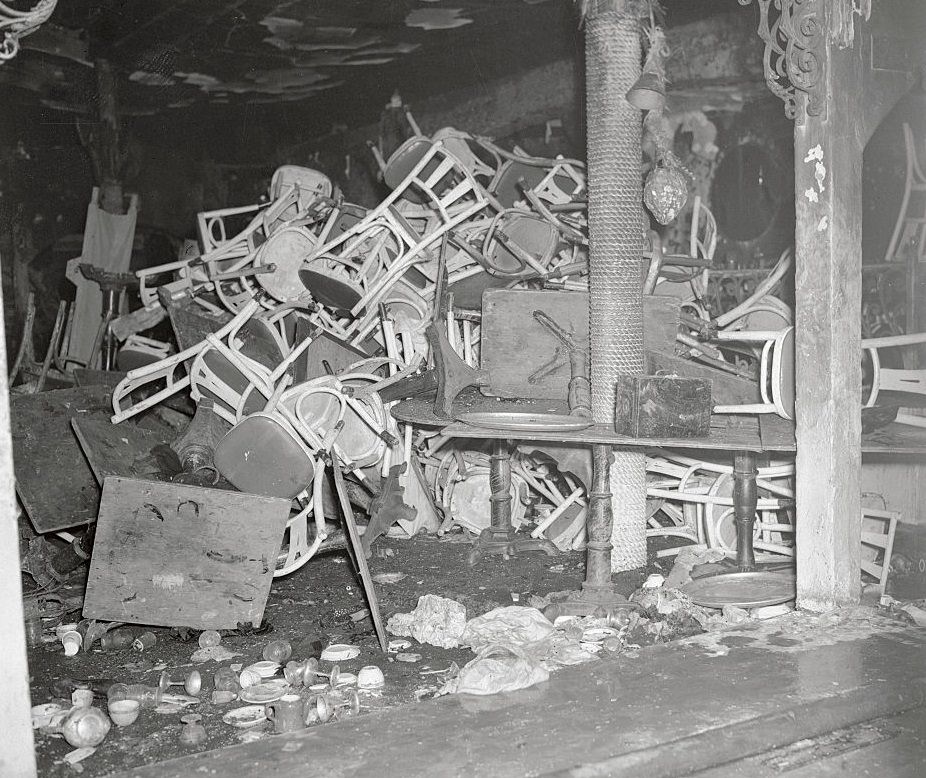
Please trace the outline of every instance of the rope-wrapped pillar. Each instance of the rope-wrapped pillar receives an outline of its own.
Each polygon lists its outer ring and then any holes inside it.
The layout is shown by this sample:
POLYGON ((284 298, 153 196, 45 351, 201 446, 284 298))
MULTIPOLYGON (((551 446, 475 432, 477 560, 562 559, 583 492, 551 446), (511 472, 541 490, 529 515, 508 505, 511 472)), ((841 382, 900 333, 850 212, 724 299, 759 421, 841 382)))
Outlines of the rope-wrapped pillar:
MULTIPOLYGON (((616 377, 622 374, 638 375, 644 372, 641 261, 643 246, 643 223, 641 171, 641 113, 625 100, 625 95, 641 73, 639 0, 590 0, 586 18, 587 149, 589 201, 588 210, 590 253, 590 339, 593 415, 596 421, 613 427, 616 377)), ((613 511, 611 563, 613 571, 624 571, 646 565, 645 504, 645 460, 642 453, 615 451, 610 477, 613 511)))

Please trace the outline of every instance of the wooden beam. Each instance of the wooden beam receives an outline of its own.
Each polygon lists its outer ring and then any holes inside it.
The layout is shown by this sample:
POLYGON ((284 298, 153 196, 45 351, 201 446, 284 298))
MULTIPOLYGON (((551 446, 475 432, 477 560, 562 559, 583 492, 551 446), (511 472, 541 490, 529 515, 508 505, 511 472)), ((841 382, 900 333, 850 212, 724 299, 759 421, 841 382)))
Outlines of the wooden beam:
POLYGON ((862 158, 866 140, 911 82, 909 75, 887 73, 872 68, 872 30, 892 26, 911 5, 904 0, 896 0, 876 9, 870 24, 855 18, 856 31, 852 45, 839 49, 828 38, 828 4, 822 0, 811 0, 803 7, 823 24, 821 39, 800 41, 817 57, 822 71, 820 114, 803 116, 801 97, 794 135, 796 218, 796 440, 797 515, 796 528, 797 589, 798 606, 819 611, 859 601, 861 586, 861 377, 862 158))
MULTIPOLYGON (((858 38, 852 48, 839 51, 829 42, 825 27, 813 51, 823 69, 821 115, 804 115, 800 96, 794 134, 796 217, 796 440, 797 515, 796 526, 797 593, 799 607, 820 611, 858 601, 860 595, 861 475, 861 238, 863 133, 861 111, 863 77, 858 38)), ((824 0, 810 0, 822 24, 825 11, 824 0)))
MULTIPOLYGON (((4 743, 0 751, 0 774, 6 778, 33 778, 37 775, 30 707, 29 673, 26 650, 19 553, 19 534, 14 483, 8 383, 6 370, 0 370, 0 623, 4 624, 0 638, 0 654, 4 659, 4 690, 0 697, 0 729, 4 734, 4 743)), ((0 365, 7 365, 2 298, 0 300, 0 365)))

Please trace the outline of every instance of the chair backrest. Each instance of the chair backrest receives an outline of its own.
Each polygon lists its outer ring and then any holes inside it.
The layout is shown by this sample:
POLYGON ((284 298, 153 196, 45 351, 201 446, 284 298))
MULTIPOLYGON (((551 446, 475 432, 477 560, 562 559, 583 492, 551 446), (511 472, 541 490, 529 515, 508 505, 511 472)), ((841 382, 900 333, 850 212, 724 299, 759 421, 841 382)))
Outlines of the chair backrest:
POLYGON ((517 211, 506 211, 501 214, 486 233, 483 251, 490 273, 510 278, 528 275, 546 275, 549 265, 560 243, 559 233, 554 226, 541 217, 517 211))
MULTIPOLYGON (((194 361, 190 369, 191 397, 195 401, 205 398, 212 400, 215 412, 231 424, 235 424, 248 415, 262 410, 267 403, 267 396, 259 390, 254 381, 223 353, 208 346, 194 361)), ((266 392, 270 390, 260 382, 266 392)), ((253 368, 260 368, 255 363, 253 368)))
POLYGON ((288 188, 298 188, 300 195, 300 200, 304 200, 306 204, 313 199, 332 197, 333 185, 329 177, 319 171, 309 168, 296 165, 284 165, 277 168, 272 177, 269 191, 270 199, 275 200, 282 196, 288 188))
POLYGON ((366 466, 379 462, 385 453, 386 445, 371 425, 372 415, 368 410, 365 415, 362 407, 365 402, 350 401, 342 392, 342 383, 336 376, 325 376, 305 384, 293 394, 292 409, 297 419, 322 438, 340 422, 343 426, 334 439, 340 452, 355 465, 366 466))

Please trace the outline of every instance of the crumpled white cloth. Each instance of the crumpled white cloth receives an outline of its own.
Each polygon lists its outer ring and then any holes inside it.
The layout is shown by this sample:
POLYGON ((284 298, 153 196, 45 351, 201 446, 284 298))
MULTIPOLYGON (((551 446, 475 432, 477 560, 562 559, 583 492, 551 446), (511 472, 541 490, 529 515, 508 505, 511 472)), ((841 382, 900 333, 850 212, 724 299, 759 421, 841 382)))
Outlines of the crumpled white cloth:
POLYGON ((469 646, 477 653, 487 646, 495 644, 507 647, 520 647, 542 640, 553 632, 554 626, 538 609, 524 606, 507 606, 496 608, 467 622, 460 641, 462 645, 469 646))
POLYGON ((567 635, 563 630, 557 629, 537 608, 522 606, 508 606, 497 608, 471 620, 467 624, 460 641, 462 645, 470 646, 478 654, 491 647, 502 648, 525 658, 548 669, 591 661, 598 657, 581 647, 578 637, 567 635))
POLYGON ((548 680, 549 672, 544 666, 517 649, 495 645, 485 646, 478 656, 463 667, 457 677, 449 680, 440 693, 451 693, 481 695, 488 695, 526 688, 548 680))
POLYGON ((444 648, 454 648, 460 645, 460 639, 466 624, 466 611, 465 606, 451 599, 429 594, 420 596, 416 607, 411 613, 395 613, 388 621, 386 627, 390 633, 399 636, 409 636, 421 643, 425 643, 444 648))

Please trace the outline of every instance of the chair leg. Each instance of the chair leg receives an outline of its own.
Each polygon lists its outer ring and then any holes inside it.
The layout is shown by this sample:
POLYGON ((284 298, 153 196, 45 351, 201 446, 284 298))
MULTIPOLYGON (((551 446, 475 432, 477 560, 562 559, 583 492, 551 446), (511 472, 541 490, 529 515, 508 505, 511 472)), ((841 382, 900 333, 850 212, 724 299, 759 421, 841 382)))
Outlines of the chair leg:
POLYGON ((36 311, 34 293, 30 292, 28 297, 26 315, 20 344, 8 380, 10 387, 14 384, 15 379, 22 368, 24 361, 32 355, 33 347, 32 340, 36 311))
POLYGON ((58 349, 58 345, 67 311, 67 301, 60 301, 58 311, 38 380, 36 384, 35 392, 37 393, 43 390, 46 378, 58 349))

